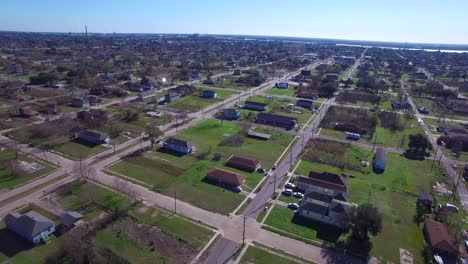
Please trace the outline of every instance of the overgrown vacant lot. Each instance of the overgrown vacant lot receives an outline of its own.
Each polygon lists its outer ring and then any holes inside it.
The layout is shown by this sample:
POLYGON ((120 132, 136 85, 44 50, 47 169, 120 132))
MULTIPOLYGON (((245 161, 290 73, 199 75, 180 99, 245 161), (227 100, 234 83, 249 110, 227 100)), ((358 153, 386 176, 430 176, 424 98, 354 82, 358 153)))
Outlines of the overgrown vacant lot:
POLYGON ((341 93, 337 96, 336 101, 341 103, 353 105, 358 105, 364 107, 377 107, 377 104, 380 109, 392 110, 391 103, 392 100, 398 99, 397 97, 389 93, 380 93, 377 95, 373 94, 363 91, 346 91, 341 93))
POLYGON ((325 135, 335 136, 339 138, 346 138, 346 132, 335 130, 336 123, 351 125, 359 129, 363 129, 366 133, 361 135, 361 140, 370 143, 390 147, 406 148, 409 141, 409 135, 419 133, 424 134, 416 118, 410 114, 406 113, 404 114, 388 111, 371 112, 364 109, 358 109, 346 107, 333 106, 328 111, 321 123, 322 128, 321 133, 325 135))
MULTIPOLYGON (((416 263, 422 262, 423 239, 422 230, 422 225, 418 226, 413 220, 416 213, 416 203, 417 195, 422 191, 432 193, 432 187, 436 181, 441 182, 449 181, 442 168, 436 164, 430 172, 432 161, 428 160, 410 160, 396 154, 387 153, 387 166, 384 174, 375 174, 369 167, 361 167, 360 160, 366 160, 371 162, 374 155, 372 151, 354 146, 343 146, 347 150, 338 152, 332 157, 329 153, 329 146, 326 142, 321 145, 315 144, 308 151, 313 152, 315 156, 323 157, 320 163, 314 159, 309 159, 307 152, 303 157, 303 159, 295 173, 306 175, 311 171, 353 175, 345 179, 348 186, 349 201, 358 204, 371 203, 378 207, 384 218, 384 228, 382 233, 372 240, 373 244, 371 255, 390 261, 397 262, 399 248, 404 248, 410 251, 416 259, 416 263)), ((449 197, 441 197, 434 194, 439 202, 447 201, 449 197)), ((338 240, 345 240, 343 236, 338 240)))
POLYGON ((196 153, 182 156, 167 153, 164 149, 160 148, 146 154, 127 158, 111 166, 109 170, 131 178, 137 181, 153 186, 154 190, 172 197, 176 193, 178 198, 205 209, 227 214, 236 208, 244 197, 233 192, 205 182, 203 180, 209 170, 216 167, 235 172, 247 176, 246 181, 243 186, 244 191, 251 191, 264 176, 259 172, 248 173, 224 166, 227 159, 234 154, 261 160, 262 167, 267 168, 271 167, 294 136, 284 133, 257 128, 256 131, 272 134, 272 138, 268 142, 245 137, 245 130, 240 125, 229 122, 209 119, 180 133, 176 137, 193 143, 197 149, 196 153), (219 162, 213 159, 217 153, 221 156, 219 162))
POLYGON ((206 98, 202 98, 200 95, 201 89, 196 91, 196 93, 182 97, 175 102, 171 103, 166 106, 170 107, 175 108, 182 110, 186 110, 192 112, 197 112, 207 107, 212 104, 219 102, 237 93, 232 91, 226 90, 215 90, 217 94, 217 98, 211 98, 213 99, 206 98))
POLYGON ((266 90, 265 91, 266 94, 280 95, 284 95, 293 97, 297 94, 296 93, 297 90, 291 87, 290 87, 287 89, 282 89, 274 87, 266 90))
POLYGON ((250 246, 247 250, 239 263, 246 264, 252 263, 261 264, 265 264, 278 263, 287 264, 302 263, 302 259, 300 263, 287 258, 283 257, 269 252, 254 246, 250 246))
POLYGON ((0 151, 0 189, 6 189, 10 190, 19 186, 38 177, 46 175, 53 171, 56 167, 52 165, 41 160, 36 159, 32 159, 20 153, 19 152, 17 160, 16 157, 15 151, 9 149, 4 149, 0 151))
MULTIPOLYGON (((278 98, 270 96, 271 97, 259 96, 252 96, 246 100, 251 101, 262 103, 264 103, 268 105, 266 113, 271 113, 280 115, 294 117, 298 119, 298 124, 303 125, 309 120, 313 113, 313 111, 306 109, 301 109, 296 111, 287 107, 288 104, 295 104, 297 100, 284 98, 278 98)), ((247 109, 240 109, 243 116, 243 119, 248 120, 252 120, 260 111, 256 111, 247 109)))

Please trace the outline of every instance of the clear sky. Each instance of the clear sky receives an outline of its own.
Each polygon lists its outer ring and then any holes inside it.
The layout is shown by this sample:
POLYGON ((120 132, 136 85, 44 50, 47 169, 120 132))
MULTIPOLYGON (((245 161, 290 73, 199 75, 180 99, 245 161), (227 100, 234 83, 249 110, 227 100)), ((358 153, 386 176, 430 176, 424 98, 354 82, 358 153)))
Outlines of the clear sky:
POLYGON ((468 0, 339 0, 184 0, 70 0, 4 0, 0 5, 0 30, 55 32, 82 32, 86 23, 89 32, 146 33, 195 33, 269 35, 331 38, 388 41, 468 44, 468 0))

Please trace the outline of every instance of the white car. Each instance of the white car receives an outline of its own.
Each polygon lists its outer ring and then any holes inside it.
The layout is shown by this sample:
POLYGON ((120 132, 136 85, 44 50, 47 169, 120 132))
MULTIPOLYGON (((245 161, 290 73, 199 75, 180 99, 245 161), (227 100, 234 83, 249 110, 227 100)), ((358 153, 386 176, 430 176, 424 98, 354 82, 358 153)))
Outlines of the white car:
POLYGON ((291 210, 295 210, 299 209, 299 205, 296 203, 288 203, 288 208, 293 209, 291 210))
POLYGON ((282 194, 286 196, 292 196, 293 195, 293 191, 290 189, 287 189, 283 190, 282 194))
POLYGON ((294 197, 302 199, 303 197, 304 199, 304 194, 303 194, 299 192, 294 192, 293 195, 294 197))
POLYGON ((293 183, 289 182, 288 181, 285 185, 285 188, 292 189, 296 187, 293 183))

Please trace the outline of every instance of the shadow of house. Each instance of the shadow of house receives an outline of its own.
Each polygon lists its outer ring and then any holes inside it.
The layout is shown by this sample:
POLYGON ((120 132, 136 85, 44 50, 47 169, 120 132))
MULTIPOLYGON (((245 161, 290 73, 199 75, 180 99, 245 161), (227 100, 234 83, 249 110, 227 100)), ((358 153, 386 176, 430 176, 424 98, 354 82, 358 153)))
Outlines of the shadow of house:
POLYGON ((188 154, 189 153, 185 153, 169 149, 164 147, 161 147, 156 150, 156 151, 160 153, 167 154, 179 157, 182 157, 188 154))
POLYGON ((384 148, 378 147, 376 150, 376 151, 373 162, 373 171, 377 174, 383 174, 386 168, 386 153, 384 148))
POLYGON ((34 247, 34 245, 30 243, 12 231, 9 230, 5 228, 1 229, 0 230, 0 253, 10 258, 18 254, 19 253, 29 250, 34 247))

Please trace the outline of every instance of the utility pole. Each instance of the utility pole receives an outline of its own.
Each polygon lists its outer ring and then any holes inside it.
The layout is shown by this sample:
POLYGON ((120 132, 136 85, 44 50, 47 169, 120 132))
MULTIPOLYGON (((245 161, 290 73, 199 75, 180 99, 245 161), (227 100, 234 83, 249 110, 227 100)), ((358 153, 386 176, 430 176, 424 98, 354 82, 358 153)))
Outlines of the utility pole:
POLYGON ((177 202, 176 190, 174 190, 174 214, 178 213, 177 212, 177 205, 176 200, 177 202))
POLYGON ((82 163, 82 155, 80 151, 79 159, 80 173, 81 178, 83 179, 84 177, 83 178, 82 163))
POLYGON ((274 185, 273 194, 273 198, 277 197, 276 196, 276 179, 277 181, 276 177, 276 173, 273 173, 274 180, 273 181, 274 185))

